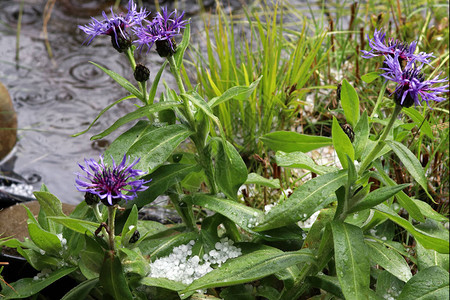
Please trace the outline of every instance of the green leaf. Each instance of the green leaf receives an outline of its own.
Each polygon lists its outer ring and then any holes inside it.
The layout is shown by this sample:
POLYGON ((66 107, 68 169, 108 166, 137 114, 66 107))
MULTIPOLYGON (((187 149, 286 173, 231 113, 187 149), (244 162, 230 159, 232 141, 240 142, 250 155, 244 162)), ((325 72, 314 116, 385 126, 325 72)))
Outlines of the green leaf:
POLYGON ((93 238, 88 236, 84 236, 85 240, 85 247, 80 253, 80 259, 78 265, 81 272, 87 279, 91 279, 98 278, 101 270, 104 259, 104 250, 101 245, 93 238))
POLYGON ((247 180, 247 168, 239 153, 232 144, 227 141, 224 143, 221 139, 218 146, 217 157, 215 163, 215 175, 216 183, 221 190, 228 198, 237 200, 237 192, 242 184, 247 180))
POLYGON ((333 117, 332 130, 332 137, 333 145, 335 149, 341 163, 341 164, 345 170, 348 166, 346 155, 348 155, 353 162, 355 158, 354 150, 353 146, 349 138, 340 126, 338 122, 335 117, 333 117))
POLYGON ((2 299, 20 299, 30 297, 36 294, 59 279, 68 275, 77 269, 76 267, 66 268, 68 267, 63 267, 53 272, 49 273, 48 277, 44 277, 41 279, 35 280, 32 278, 23 278, 9 285, 14 289, 5 288, 1 291, 2 299))
POLYGON ((82 282, 71 290, 60 299, 63 300, 73 300, 88 299, 87 297, 92 289, 96 286, 100 279, 96 278, 92 278, 94 279, 87 280, 82 282))
POLYGON ((129 300, 133 299, 130 289, 126 280, 123 268, 121 263, 118 257, 114 255, 113 251, 106 251, 104 261, 100 272, 99 283, 103 286, 105 293, 111 296, 115 299, 120 299, 129 300))
POLYGON ((179 291, 183 290, 188 286, 180 282, 171 280, 166 278, 145 277, 139 281, 143 285, 149 286, 158 287, 171 290, 174 291, 179 291))
POLYGON ((90 130, 95 123, 104 113, 117 104, 125 100, 135 98, 135 97, 131 95, 122 98, 110 104, 103 109, 91 123, 88 127, 88 128, 82 131, 72 135, 72 137, 76 137, 81 135, 85 133, 90 130))
POLYGON ((269 179, 262 176, 256 173, 249 173, 246 182, 245 180, 245 184, 255 184, 265 186, 272 188, 279 189, 280 187, 280 183, 279 179, 269 179))
POLYGON ((181 43, 177 46, 176 51, 174 55, 174 58, 176 63, 177 69, 180 69, 183 61, 183 58, 185 51, 189 45, 190 35, 190 20, 188 20, 188 21, 185 28, 184 29, 183 35, 181 43))
POLYGON ((370 267, 367 252, 367 246, 365 245, 362 230, 358 227, 348 224, 336 221, 331 222, 333 236, 336 268, 337 276, 339 280, 342 291, 346 299, 366 299, 367 291, 369 290, 370 276, 370 267))
POLYGON ((253 92, 259 83, 262 77, 261 75, 258 79, 251 83, 248 87, 246 86, 234 86, 222 93, 222 95, 212 98, 208 103, 208 105, 212 108, 220 104, 230 100, 232 99, 241 100, 245 100, 250 97, 253 92))
POLYGON ((244 229, 248 231, 252 230, 256 225, 263 217, 263 212, 259 210, 244 205, 232 200, 217 198, 212 196, 201 194, 197 194, 193 196, 192 201, 194 205, 198 205, 210 210, 217 212, 228 218, 238 225, 244 229))
POLYGON ((322 208, 324 203, 338 188, 346 183, 347 177, 347 170, 341 170, 334 172, 325 174, 308 181, 296 189, 292 195, 284 201, 272 208, 259 225, 253 230, 258 231, 263 231, 288 225, 309 218, 313 213, 322 208))
POLYGON ((148 97, 149 101, 153 106, 153 103, 157 90, 158 85, 163 71, 168 63, 168 60, 165 60, 163 64, 161 66, 154 79, 153 80, 149 93, 148 97))
POLYGON ((429 218, 433 219, 437 221, 447 222, 450 220, 449 219, 437 212, 427 203, 421 200, 413 199, 411 199, 419 208, 423 215, 429 218))
POLYGON ((380 73, 378 72, 371 72, 366 74, 365 74, 361 76, 361 78, 364 82, 369 83, 373 82, 375 80, 380 77, 380 73))
POLYGON ((426 249, 418 242, 415 249, 416 250, 418 270, 421 271, 429 267, 436 266, 442 267, 443 269, 448 270, 449 268, 449 255, 436 252, 436 250, 426 249))
POLYGON ((376 286, 376 294, 382 297, 382 299, 386 299, 390 298, 392 299, 396 299, 403 288, 405 283, 394 276, 385 270, 379 273, 377 277, 376 286))
POLYGON ((246 285, 240 284, 242 285, 236 285, 224 288, 220 293, 220 297, 224 300, 254 300, 255 298, 253 294, 253 287, 250 285, 246 285))
POLYGON ((130 238, 131 238, 130 234, 132 235, 137 228, 138 214, 138 209, 136 205, 137 204, 133 204, 132 208, 124 225, 122 229, 121 240, 122 238, 122 245, 127 245, 130 238), (131 230, 129 229, 132 228, 131 230))
POLYGON ((411 107, 409 108, 404 108, 403 107, 402 112, 408 115, 414 122, 419 129, 420 127, 420 132, 422 132, 426 135, 431 139, 435 139, 433 132, 429 123, 420 113, 417 109, 411 107))
POLYGON ((197 240, 198 234, 194 232, 186 232, 179 234, 175 235, 164 238, 150 239, 146 239, 142 241, 139 245, 139 247, 144 255, 150 255, 152 262, 158 258, 168 255, 172 252, 173 248, 183 244, 186 244, 192 240, 197 240))
POLYGON ((419 272, 408 281, 405 285, 401 293, 397 299, 400 300, 406 300, 413 299, 417 300, 434 299, 449 299, 449 275, 448 271, 436 266, 434 266, 419 272))
POLYGON ((281 167, 297 168, 304 169, 308 170, 317 174, 320 175, 338 170, 334 167, 330 166, 325 166, 317 165, 309 156, 304 153, 299 151, 295 152, 286 153, 282 151, 277 151, 275 156, 277 165, 281 167))
POLYGON ((379 188, 374 191, 370 193, 364 198, 349 209, 348 213, 352 213, 363 210, 371 208, 381 203, 390 198, 396 194, 403 189, 411 184, 402 184, 395 186, 390 186, 379 188))
POLYGON ((79 233, 84 234, 88 231, 93 233, 99 226, 99 224, 94 222, 79 219, 67 217, 60 217, 56 216, 54 217, 49 217, 51 220, 61 224, 70 229, 79 233))
POLYGON ((183 291, 184 292, 213 287, 219 287, 254 281, 254 280, 268 276, 296 264, 305 263, 314 263, 314 257, 307 248, 299 251, 278 253, 271 250, 264 249, 249 253, 233 259, 229 260, 216 269, 196 280, 183 291))
POLYGON ((347 80, 343 78, 341 89, 341 102, 347 122, 353 127, 355 127, 359 119, 359 98, 357 93, 353 86, 349 84, 347 80))
POLYGON ((42 229, 41 227, 34 223, 28 223, 28 229, 30 237, 35 244, 41 249, 47 252, 55 254, 62 250, 61 240, 54 234, 42 229))
POLYGON ((369 123, 367 113, 367 111, 364 111, 354 129, 355 134, 354 145, 355 153, 355 157, 356 159, 360 158, 367 144, 367 143, 369 136, 369 123))
POLYGON ((111 157, 117 162, 122 161, 124 154, 128 152, 129 148, 133 145, 145 135, 149 134, 149 133, 158 128, 149 122, 150 121, 139 120, 135 125, 123 133, 112 142, 109 146, 104 153, 104 157, 105 163, 112 163, 111 157))
POLYGON ((380 213, 405 229, 411 234, 413 235, 417 242, 421 243, 425 248, 429 249, 433 249, 441 253, 449 253, 449 248, 450 246, 448 241, 429 235, 422 231, 415 228, 411 223, 397 215, 396 213, 383 204, 378 205, 374 208, 380 213))
POLYGON ((200 166, 196 164, 192 165, 188 164, 169 164, 165 165, 162 165, 150 174, 143 177, 140 179, 149 180, 153 180, 147 184, 150 187, 146 190, 138 193, 138 197, 133 200, 128 202, 126 206, 128 208, 135 204, 140 208, 147 204, 151 203, 155 199, 159 196, 165 193, 169 187, 178 182, 180 182, 188 175, 197 172, 201 170, 200 166))
POLYGON ((144 258, 138 249, 119 248, 119 253, 120 261, 122 262, 123 266, 127 273, 133 273, 143 277, 147 275, 150 271, 150 266, 148 260, 144 258))
POLYGON ((180 124, 175 124, 155 129, 144 135, 131 146, 126 154, 138 157, 140 157, 140 165, 143 169, 152 170, 166 161, 167 159, 178 146, 183 141, 193 133, 185 126, 180 124))
POLYGON ((136 96, 136 98, 141 99, 139 100, 145 101, 141 92, 136 87, 123 77, 120 75, 97 64, 93 62, 89 62, 91 63, 99 68, 103 71, 108 75, 120 85, 132 94, 136 96))
POLYGON ((386 142, 389 146, 399 158, 402 162, 405 167, 411 175, 416 181, 425 191, 430 197, 431 197, 428 193, 427 180, 423 168, 421 164, 411 151, 405 146, 397 141, 393 141, 387 140, 386 142))
POLYGON ((275 151, 292 152, 300 151, 303 152, 308 152, 315 149, 327 146, 332 144, 332 140, 328 137, 318 136, 313 136, 301 134, 295 132, 283 131, 276 131, 263 135, 260 139, 265 145, 275 151))
MULTIPOLYGON (((408 196, 402 191, 401 191, 395 195, 397 200, 404 209, 416 220, 420 222, 425 222, 424 216, 416 203, 408 196)), ((374 177, 380 176, 379 180, 384 181, 388 185, 392 186, 396 186, 398 184, 388 176, 384 171, 381 164, 378 160, 374 162, 374 166, 377 168, 378 172, 374 173, 374 177)))
POLYGON ((326 275, 317 275, 315 276, 310 276, 306 278, 308 283, 310 283, 313 287, 321 289, 331 293, 336 296, 344 300, 344 296, 340 287, 339 281, 338 278, 326 275))
POLYGON ((410 268, 405 259, 396 251, 390 248, 386 248, 385 246, 375 241, 371 240, 365 240, 366 245, 368 245, 370 260, 379 265, 392 274, 396 277, 406 283, 412 276, 410 268))
POLYGON ((48 192, 42 192, 38 191, 40 192, 35 192, 33 193, 38 201, 39 201, 40 208, 45 211, 46 216, 65 216, 62 210, 62 206, 61 202, 57 197, 52 194, 48 192))
POLYGON ((156 103, 150 106, 145 106, 141 107, 134 111, 120 118, 111 126, 107 129, 101 133, 91 137, 91 141, 92 140, 100 139, 108 135, 123 125, 134 120, 144 117, 146 117, 151 114, 157 112, 164 110, 175 108, 181 106, 180 102, 169 101, 162 102, 156 103))

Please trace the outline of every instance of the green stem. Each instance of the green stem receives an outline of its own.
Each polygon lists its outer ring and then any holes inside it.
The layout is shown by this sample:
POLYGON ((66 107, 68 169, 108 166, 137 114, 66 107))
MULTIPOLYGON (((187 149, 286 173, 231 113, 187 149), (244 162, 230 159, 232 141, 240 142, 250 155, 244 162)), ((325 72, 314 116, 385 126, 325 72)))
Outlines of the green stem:
POLYGON ((109 206, 108 209, 108 220, 109 240, 110 250, 115 251, 115 216, 117 208, 115 204, 114 206, 109 206))
POLYGON ((182 80, 181 75, 177 66, 174 58, 172 54, 171 56, 167 57, 170 66, 171 72, 174 76, 176 80, 178 88, 182 98, 186 117, 192 129, 196 132, 196 124, 194 116, 191 109, 190 108, 189 104, 189 100, 184 97, 184 95, 186 92, 182 80))
POLYGON ((372 117, 377 113, 378 107, 380 104, 382 100, 385 93, 388 82, 388 80, 385 80, 382 86, 377 99, 373 110, 370 116, 371 117, 372 117))
POLYGON ((370 164, 376 157, 377 154, 381 151, 385 144, 384 141, 385 140, 393 125, 396 119, 402 108, 402 106, 397 104, 395 105, 394 111, 388 124, 384 129, 383 133, 378 140, 376 145, 375 146, 371 151, 365 158, 361 164, 358 174, 361 175, 370 164))
MULTIPOLYGON (((136 67, 136 63, 133 52, 131 47, 130 47, 126 50, 125 54, 132 68, 133 72, 135 71, 136 67)), ((143 99, 139 99, 146 105, 148 104, 146 82, 138 82, 138 84, 143 96, 143 99)))
POLYGON ((169 197, 178 213, 181 217, 186 226, 186 228, 190 231, 198 231, 198 228, 197 228, 193 218, 192 207, 191 205, 188 205, 180 199, 180 195, 183 193, 177 184, 177 192, 175 193, 170 193, 169 197))

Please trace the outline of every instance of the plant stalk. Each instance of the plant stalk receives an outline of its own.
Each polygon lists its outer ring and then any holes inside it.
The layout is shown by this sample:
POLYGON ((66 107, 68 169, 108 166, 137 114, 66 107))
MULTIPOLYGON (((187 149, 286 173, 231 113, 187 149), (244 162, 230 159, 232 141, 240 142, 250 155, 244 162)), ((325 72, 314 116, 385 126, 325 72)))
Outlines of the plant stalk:
POLYGON ((384 141, 385 140, 393 125, 396 119, 402 108, 402 106, 398 104, 395 105, 394 111, 388 124, 384 129, 383 133, 378 140, 376 145, 366 157, 361 164, 360 168, 357 175, 361 175, 370 164, 375 158, 377 154, 381 151, 385 144, 384 141))
POLYGON ((108 232, 109 240, 110 250, 114 252, 115 250, 115 216, 117 208, 117 206, 115 205, 113 206, 108 206, 108 226, 109 234, 108 232))
POLYGON ((388 82, 388 80, 385 80, 381 88, 377 99, 373 110, 370 116, 371 117, 372 117, 377 113, 378 107, 380 104, 382 100, 385 93, 388 82))

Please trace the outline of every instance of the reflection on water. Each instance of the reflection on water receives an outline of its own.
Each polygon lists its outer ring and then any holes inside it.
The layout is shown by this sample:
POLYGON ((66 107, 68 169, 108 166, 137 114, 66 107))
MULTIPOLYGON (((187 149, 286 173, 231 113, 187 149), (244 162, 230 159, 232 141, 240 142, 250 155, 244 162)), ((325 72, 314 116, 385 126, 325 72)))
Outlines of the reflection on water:
MULTIPOLYGON (((107 10, 116 1, 68 0, 57 0, 47 27, 48 37, 53 58, 49 56, 42 33, 44 7, 47 1, 43 0, 24 0, 19 46, 19 58, 16 62, 16 30, 19 17, 20 0, 2 0, 0 12, 0 80, 9 90, 18 114, 19 126, 19 141, 9 159, 5 164, 34 184, 36 189, 43 183, 62 201, 68 203, 79 203, 84 196, 76 190, 74 182, 74 173, 79 171, 78 162, 82 162, 85 158, 97 158, 106 148, 126 127, 100 141, 89 141, 91 136, 104 130, 118 118, 134 109, 135 100, 121 103, 104 114, 89 133, 75 138, 69 136, 85 129, 103 108, 114 101, 126 95, 125 91, 99 69, 88 62, 93 61, 122 75, 134 83, 125 56, 112 49, 109 37, 98 38, 89 46, 81 45, 87 36, 77 28, 77 24, 87 24, 90 20, 90 16, 99 17, 102 10, 107 10)), ((185 10, 191 19, 193 40, 202 23, 198 14, 200 10, 196 0, 185 1, 179 0, 179 10, 185 10)), ((138 62, 147 64, 152 71, 150 79, 152 79, 163 60, 152 50, 147 54, 139 57, 138 62)), ((171 86, 176 86, 172 77, 166 72, 162 78, 171 86)), ((140 1, 146 4, 147 9, 154 12, 153 1, 140 1)), ((240 9, 240 0, 230 1, 233 9, 240 9)), ((214 4, 214 0, 203 0, 203 4, 208 8, 214 4)), ((172 9, 175 2, 167 1, 162 3, 172 9)), ((158 96, 162 89, 157 91, 158 96)))

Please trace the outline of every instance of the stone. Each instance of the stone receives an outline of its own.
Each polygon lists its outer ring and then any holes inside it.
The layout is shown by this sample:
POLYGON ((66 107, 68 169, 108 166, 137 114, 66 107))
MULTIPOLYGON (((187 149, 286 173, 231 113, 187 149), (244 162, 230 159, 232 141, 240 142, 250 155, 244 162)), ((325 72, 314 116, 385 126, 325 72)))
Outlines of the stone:
POLYGON ((17 139, 17 116, 12 103, 11 98, 5 86, 0 82, 0 161, 11 151, 15 144, 17 139))

